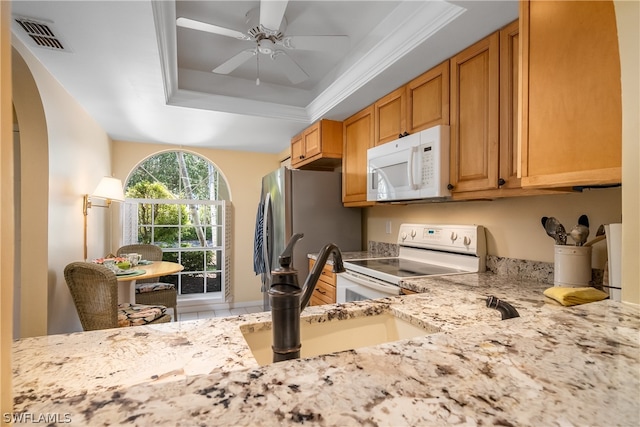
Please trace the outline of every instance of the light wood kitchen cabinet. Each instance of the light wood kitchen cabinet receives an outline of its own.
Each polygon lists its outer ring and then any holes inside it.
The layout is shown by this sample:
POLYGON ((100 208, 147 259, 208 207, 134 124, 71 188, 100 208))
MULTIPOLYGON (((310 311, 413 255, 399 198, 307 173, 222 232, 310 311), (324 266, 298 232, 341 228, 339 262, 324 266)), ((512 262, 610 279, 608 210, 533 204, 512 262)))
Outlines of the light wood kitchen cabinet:
POLYGON ((502 189, 521 189, 521 181, 518 175, 519 168, 518 149, 519 142, 518 133, 518 118, 519 63, 520 58, 519 49, 519 22, 515 21, 499 31, 500 43, 500 88, 499 111, 500 116, 499 139, 499 171, 498 186, 502 189))
POLYGON ((614 184, 621 182, 621 124, 622 120, 621 101, 620 62, 614 6, 612 1, 569 2, 561 1, 520 1, 522 61, 522 114, 521 139, 522 159, 521 166, 523 187, 551 187, 614 184))
POLYGON ((401 135, 405 136, 438 125, 449 125, 449 62, 448 60, 429 70, 405 85, 388 94, 374 103, 375 117, 375 125, 374 146, 380 145, 398 139, 401 135))
POLYGON ((374 103, 375 120, 374 143, 375 146, 396 140, 407 131, 406 120, 406 87, 404 86, 393 91, 374 103))
MULTIPOLYGON (((460 185, 453 190, 453 200, 483 199, 546 194, 556 194, 560 191, 566 191, 566 188, 554 189, 542 189, 522 188, 520 176, 518 176, 519 166, 518 150, 519 146, 518 124, 519 110, 519 87, 520 83, 519 68, 520 53, 519 32, 519 21, 514 21, 499 31, 499 87, 498 148, 497 152, 493 151, 493 146, 488 146, 492 153, 483 160, 490 162, 483 177, 489 176, 488 170, 492 172, 497 169, 497 175, 490 173, 491 179, 483 179, 472 191, 460 191, 460 185)), ((477 170, 485 171, 481 166, 477 164, 477 170)))
POLYGON ((429 70, 413 80, 406 85, 407 110, 406 131, 410 134, 438 125, 450 125, 450 81, 449 60, 448 60, 429 70))
MULTIPOLYGON (((310 304, 311 306, 327 304, 331 304, 336 302, 336 273, 333 272, 333 266, 330 264, 325 264, 310 300, 310 304)), ((309 259, 309 270, 311 271, 316 261, 313 259, 309 259)))
POLYGON ((499 33, 494 33, 469 47, 450 59, 451 81, 450 180, 454 192, 474 191, 497 188, 498 180, 499 130, 499 33))
POLYGON ((323 119, 315 123, 306 129, 300 134, 292 138, 291 143, 291 167, 299 169, 321 169, 332 170, 341 164, 342 160, 343 141, 342 140, 342 122, 323 119))
POLYGON ((344 155, 342 163, 342 199, 344 206, 352 207, 371 206, 375 202, 367 202, 367 152, 368 148, 373 147, 374 137, 374 109, 372 105, 348 118, 343 123, 343 130, 344 134, 343 141, 344 146, 343 151, 344 155))

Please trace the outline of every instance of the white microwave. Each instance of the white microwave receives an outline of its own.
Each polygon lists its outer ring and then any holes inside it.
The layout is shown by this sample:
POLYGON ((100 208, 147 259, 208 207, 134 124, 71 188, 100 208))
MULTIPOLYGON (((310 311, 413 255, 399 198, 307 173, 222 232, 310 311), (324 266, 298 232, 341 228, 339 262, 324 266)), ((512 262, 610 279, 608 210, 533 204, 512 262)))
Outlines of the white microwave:
POLYGON ((367 178, 367 201, 393 201, 427 199, 443 199, 451 196, 449 188, 449 126, 439 125, 420 132, 368 149, 367 154, 368 169, 367 178))

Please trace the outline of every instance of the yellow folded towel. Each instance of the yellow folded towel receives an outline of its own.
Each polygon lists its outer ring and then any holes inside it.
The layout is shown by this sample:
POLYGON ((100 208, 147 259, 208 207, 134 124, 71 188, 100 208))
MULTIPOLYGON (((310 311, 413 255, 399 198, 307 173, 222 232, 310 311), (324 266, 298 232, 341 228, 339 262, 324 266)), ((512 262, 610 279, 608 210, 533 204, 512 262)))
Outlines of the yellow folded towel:
POLYGON ((552 287, 544 290, 544 295, 557 301, 565 306, 570 306, 603 300, 608 297, 608 294, 592 287, 582 287, 578 288, 562 287, 552 287))

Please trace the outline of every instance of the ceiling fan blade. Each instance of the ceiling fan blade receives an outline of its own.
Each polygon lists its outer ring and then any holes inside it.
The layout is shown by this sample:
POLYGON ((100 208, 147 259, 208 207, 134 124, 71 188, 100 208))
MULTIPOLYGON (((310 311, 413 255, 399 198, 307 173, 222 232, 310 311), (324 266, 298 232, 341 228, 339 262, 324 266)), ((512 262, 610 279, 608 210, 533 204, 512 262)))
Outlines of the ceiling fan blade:
POLYGON ((188 28, 211 33, 239 39, 244 40, 251 40, 249 36, 239 31, 234 30, 198 21, 182 17, 176 19, 176 24, 181 27, 188 28))
POLYGON ((283 51, 279 50, 274 52, 275 53, 271 56, 281 70, 291 82, 291 83, 296 84, 301 82, 309 78, 308 74, 288 55, 283 51))
POLYGON ((218 74, 227 74, 231 72, 241 65, 256 54, 256 49, 248 49, 243 51, 242 51, 229 59, 225 62, 211 71, 218 74))
POLYGON ((289 1, 277 0, 262 0, 260 6, 260 24, 270 30, 274 31, 278 31, 281 25, 288 2, 289 1))
POLYGON ((290 36, 284 37, 280 43, 283 47, 291 49, 310 50, 336 50, 343 49, 348 45, 349 37, 344 35, 320 35, 316 36, 290 36))

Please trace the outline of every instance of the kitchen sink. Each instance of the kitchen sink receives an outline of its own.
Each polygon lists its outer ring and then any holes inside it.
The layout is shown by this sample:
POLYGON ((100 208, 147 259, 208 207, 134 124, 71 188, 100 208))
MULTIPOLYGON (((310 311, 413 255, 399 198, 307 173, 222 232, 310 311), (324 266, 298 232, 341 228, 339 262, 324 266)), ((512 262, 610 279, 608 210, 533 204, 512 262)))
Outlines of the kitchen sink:
MULTIPOLYGON (((301 352, 302 358, 376 345, 389 342, 432 334, 438 332, 438 327, 419 327, 388 312, 371 316, 363 316, 340 320, 338 319, 316 322, 301 319, 300 331, 302 347, 301 352)), ((273 362, 272 343, 272 332, 270 324, 257 329, 251 325, 243 325, 241 328, 244 338, 248 344, 255 359, 261 365, 267 365, 273 362)))

